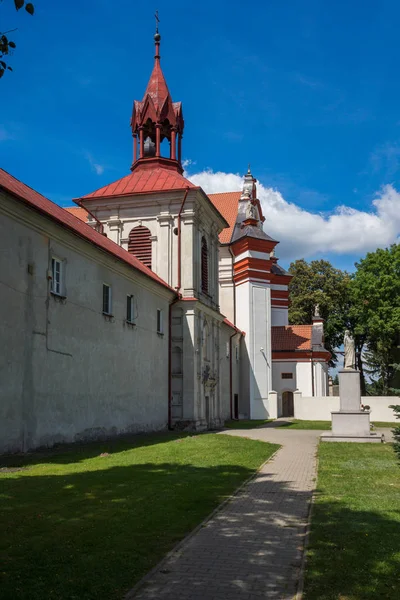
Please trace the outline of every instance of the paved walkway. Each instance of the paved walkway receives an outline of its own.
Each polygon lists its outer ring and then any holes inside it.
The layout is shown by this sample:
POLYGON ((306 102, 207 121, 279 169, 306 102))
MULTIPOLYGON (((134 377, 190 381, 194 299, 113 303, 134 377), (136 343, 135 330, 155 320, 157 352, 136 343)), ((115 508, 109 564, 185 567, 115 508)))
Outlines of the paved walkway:
POLYGON ((294 598, 297 591, 302 562, 305 531, 316 474, 316 448, 320 431, 311 431, 274 429, 265 428, 242 431, 233 430, 226 433, 282 444, 281 448, 272 460, 265 465, 254 479, 201 529, 191 537, 170 557, 160 565, 158 569, 142 588, 126 597, 144 600, 257 600, 261 598, 288 600, 294 598))

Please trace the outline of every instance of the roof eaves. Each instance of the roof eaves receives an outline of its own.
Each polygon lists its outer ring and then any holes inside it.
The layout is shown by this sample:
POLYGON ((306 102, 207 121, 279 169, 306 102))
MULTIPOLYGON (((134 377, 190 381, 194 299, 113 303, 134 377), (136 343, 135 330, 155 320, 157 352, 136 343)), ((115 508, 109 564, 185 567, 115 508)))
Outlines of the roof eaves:
POLYGON ((118 197, 129 197, 147 195, 155 194, 161 192, 169 192, 184 191, 188 188, 190 190, 201 190, 200 186, 188 186, 185 187, 151 190, 136 192, 121 193, 115 194, 116 193, 111 194, 95 196, 85 196, 72 199, 72 201, 78 204, 78 202, 82 201, 86 202, 87 201, 103 199, 110 199, 118 197))

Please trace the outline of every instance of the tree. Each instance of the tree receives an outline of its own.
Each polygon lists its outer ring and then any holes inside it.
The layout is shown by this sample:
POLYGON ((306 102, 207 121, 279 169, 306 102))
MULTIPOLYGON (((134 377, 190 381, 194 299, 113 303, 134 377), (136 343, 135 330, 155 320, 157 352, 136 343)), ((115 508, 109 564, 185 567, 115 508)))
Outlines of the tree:
MULTIPOLYGON (((394 445, 394 449, 400 459, 400 426, 394 427, 393 433, 395 442, 394 445)), ((388 407, 394 409, 395 417, 400 420, 400 405, 391 405, 388 407)), ((392 365, 396 373, 400 373, 400 364, 397 363, 392 365)), ((393 389, 393 393, 400 394, 400 389, 393 389)))
POLYGON ((367 348, 365 355, 366 370, 371 375, 378 379, 372 382, 374 390, 379 390, 382 395, 389 395, 392 381, 396 374, 394 366, 398 357, 400 322, 400 244, 393 244, 390 248, 377 250, 373 253, 369 253, 358 263, 350 285, 350 292, 351 306, 349 315, 355 335, 367 348))
MULTIPOLYGON (((14 29, 3 32, 0 32, 0 80, 4 74, 6 70, 12 70, 11 66, 9 66, 6 58, 16 47, 16 43, 7 36, 11 33, 16 30, 14 29)), ((25 2, 25 0, 13 0, 16 10, 18 11, 23 8, 31 15, 35 14, 34 13, 34 5, 30 2, 25 2)), ((4 0, 0 0, 1 3, 4 0)))
POLYGON ((294 324, 311 324, 316 304, 319 305, 321 315, 325 321, 324 329, 325 333, 325 346, 332 354, 331 366, 335 366, 338 358, 334 350, 342 344, 344 332, 348 324, 350 275, 344 271, 334 268, 330 262, 325 260, 315 260, 308 263, 303 259, 294 262, 289 266, 289 271, 293 276, 289 288, 290 305, 289 310, 289 323, 294 324))

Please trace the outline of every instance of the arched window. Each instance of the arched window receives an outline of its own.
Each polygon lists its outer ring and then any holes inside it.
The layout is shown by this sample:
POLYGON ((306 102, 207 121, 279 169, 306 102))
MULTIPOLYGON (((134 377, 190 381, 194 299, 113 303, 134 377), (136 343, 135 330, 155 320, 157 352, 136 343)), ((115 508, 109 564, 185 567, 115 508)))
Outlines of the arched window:
POLYGON ((128 252, 137 257, 143 264, 151 269, 152 265, 152 250, 151 233, 149 229, 143 226, 137 226, 130 231, 128 243, 128 252))
POLYGON ((209 289, 208 272, 208 252, 207 243, 205 238, 203 235, 201 245, 201 291, 208 294, 209 289))

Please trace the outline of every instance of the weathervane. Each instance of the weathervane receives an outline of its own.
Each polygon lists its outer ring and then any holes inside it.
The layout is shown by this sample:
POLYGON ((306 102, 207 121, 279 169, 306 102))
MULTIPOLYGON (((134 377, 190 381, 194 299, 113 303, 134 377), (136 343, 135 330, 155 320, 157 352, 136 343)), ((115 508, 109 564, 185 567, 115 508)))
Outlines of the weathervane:
POLYGON ((156 33, 158 33, 158 24, 160 21, 158 14, 158 10, 157 9, 155 13, 156 25, 156 33))

